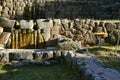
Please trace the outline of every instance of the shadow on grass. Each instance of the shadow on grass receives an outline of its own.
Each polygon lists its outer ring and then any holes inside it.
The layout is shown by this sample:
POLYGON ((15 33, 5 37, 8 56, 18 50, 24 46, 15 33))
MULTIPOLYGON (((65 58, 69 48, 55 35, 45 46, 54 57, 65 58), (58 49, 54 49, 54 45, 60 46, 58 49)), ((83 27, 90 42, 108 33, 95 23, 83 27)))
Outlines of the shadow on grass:
POLYGON ((76 74, 74 70, 70 68, 69 69, 66 65, 60 64, 53 65, 49 66, 33 65, 29 65, 18 67, 14 67, 11 65, 7 64, 5 65, 0 65, 1 66, 2 66, 0 70, 0 80, 80 80, 80 76, 76 74))
POLYGON ((108 66, 110 68, 115 69, 120 72, 120 60, 119 62, 117 61, 105 61, 101 62, 104 63, 108 69, 108 66))

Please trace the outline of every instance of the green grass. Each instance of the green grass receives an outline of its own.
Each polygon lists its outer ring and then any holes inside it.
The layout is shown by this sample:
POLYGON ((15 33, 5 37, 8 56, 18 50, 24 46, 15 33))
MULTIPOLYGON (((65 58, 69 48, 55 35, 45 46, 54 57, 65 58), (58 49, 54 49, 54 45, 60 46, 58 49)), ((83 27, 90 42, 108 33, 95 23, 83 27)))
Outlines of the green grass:
MULTIPOLYGON (((106 67, 115 69, 120 72, 120 61, 119 61, 115 59, 109 58, 110 57, 114 57, 115 56, 120 57, 120 53, 118 52, 119 53, 115 53, 115 46, 103 46, 100 48, 97 47, 99 46, 92 46, 94 47, 90 47, 89 50, 91 53, 92 54, 101 62, 105 64, 106 67), (107 56, 107 58, 98 58, 101 56, 107 56)), ((120 46, 118 46, 117 50, 120 50, 120 46)))
POLYGON ((80 76, 72 69, 67 67, 67 66, 61 64, 61 65, 46 66, 36 65, 31 65, 20 67, 14 67, 10 65, 6 65, 0 64, 0 80, 80 80, 80 76))
POLYGON ((99 59, 100 62, 104 63, 106 67, 110 68, 115 69, 120 72, 120 61, 114 61, 109 59, 107 60, 103 59, 99 59))
MULTIPOLYGON (((120 56, 119 54, 115 53, 116 46, 103 46, 100 48, 97 47, 99 46, 93 46, 88 49, 92 54, 93 54, 97 56, 120 56)), ((120 50, 120 46, 119 47, 118 45, 117 50, 120 50)))

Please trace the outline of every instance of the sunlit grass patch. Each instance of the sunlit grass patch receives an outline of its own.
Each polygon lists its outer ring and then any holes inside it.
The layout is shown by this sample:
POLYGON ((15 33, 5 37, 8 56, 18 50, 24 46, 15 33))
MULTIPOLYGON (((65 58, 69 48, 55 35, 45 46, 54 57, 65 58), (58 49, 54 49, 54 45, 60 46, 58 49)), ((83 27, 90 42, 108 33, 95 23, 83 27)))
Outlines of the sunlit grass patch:
MULTIPOLYGON (((106 67, 115 69, 119 71, 120 73, 120 56, 119 52, 117 53, 115 53, 116 47, 117 46, 103 46, 100 48, 97 47, 99 46, 92 46, 94 47, 90 47, 89 50, 91 53, 92 54, 101 62, 105 64, 106 67)), ((120 50, 120 46, 118 46, 117 48, 118 52, 120 50)))
MULTIPOLYGON (((93 46, 88 49, 92 54, 99 56, 120 56, 119 54, 115 53, 116 47, 117 46, 103 46, 100 48, 97 46, 93 46)), ((120 50, 120 46, 119 47, 118 45, 117 50, 120 50)))

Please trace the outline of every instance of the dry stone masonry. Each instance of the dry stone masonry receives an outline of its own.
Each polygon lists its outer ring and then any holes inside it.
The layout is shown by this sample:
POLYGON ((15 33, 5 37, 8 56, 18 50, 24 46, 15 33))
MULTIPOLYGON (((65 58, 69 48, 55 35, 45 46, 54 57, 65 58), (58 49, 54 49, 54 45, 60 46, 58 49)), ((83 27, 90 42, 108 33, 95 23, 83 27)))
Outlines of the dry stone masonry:
POLYGON ((0 16, 12 19, 30 19, 47 18, 80 18, 86 18, 103 19, 120 19, 120 9, 119 11, 120 4, 119 0, 108 1, 100 0, 68 0, 1 0, 0 3, 0 16))
POLYGON ((32 20, 22 20, 16 21, 18 20, 12 20, 2 17, 0 17, 0 40, 1 40, 0 44, 2 48, 22 49, 38 49, 48 47, 56 47, 56 46, 60 49, 71 50, 80 49, 81 45, 83 46, 92 45, 97 45, 98 41, 98 39, 95 35, 94 33, 108 33, 108 37, 106 38, 102 38, 101 40, 102 44, 106 43, 111 44, 116 44, 118 36, 119 36, 120 28, 120 22, 118 19, 116 22, 108 21, 104 21, 89 19, 50 19, 37 19, 36 21, 32 20), (10 35, 4 34, 4 33, 8 33, 12 35, 10 35))

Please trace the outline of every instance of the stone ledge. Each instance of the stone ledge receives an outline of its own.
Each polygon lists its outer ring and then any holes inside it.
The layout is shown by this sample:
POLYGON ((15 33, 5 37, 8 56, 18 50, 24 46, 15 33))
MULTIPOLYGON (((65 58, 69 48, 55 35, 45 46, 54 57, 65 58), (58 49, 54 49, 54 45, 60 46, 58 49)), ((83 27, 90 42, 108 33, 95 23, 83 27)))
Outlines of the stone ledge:
POLYGON ((86 80, 119 80, 120 78, 120 73, 117 71, 113 69, 107 68, 105 68, 103 64, 97 61, 97 59, 96 59, 91 56, 89 56, 85 54, 76 53, 72 51, 68 51, 67 53, 66 51, 66 55, 64 55, 66 61, 69 65, 74 67, 80 74, 83 79, 86 80))

